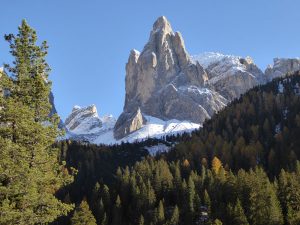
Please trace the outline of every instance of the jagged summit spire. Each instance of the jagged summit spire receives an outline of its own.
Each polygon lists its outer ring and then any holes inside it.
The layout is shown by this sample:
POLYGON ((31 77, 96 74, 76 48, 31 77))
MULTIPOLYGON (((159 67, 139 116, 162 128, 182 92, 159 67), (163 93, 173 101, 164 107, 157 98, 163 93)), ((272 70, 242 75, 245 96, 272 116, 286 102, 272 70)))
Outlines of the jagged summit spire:
POLYGON ((168 33, 168 32, 172 32, 172 28, 170 23, 165 16, 162 16, 158 18, 153 25, 153 29, 154 33, 156 31, 162 30, 168 33))

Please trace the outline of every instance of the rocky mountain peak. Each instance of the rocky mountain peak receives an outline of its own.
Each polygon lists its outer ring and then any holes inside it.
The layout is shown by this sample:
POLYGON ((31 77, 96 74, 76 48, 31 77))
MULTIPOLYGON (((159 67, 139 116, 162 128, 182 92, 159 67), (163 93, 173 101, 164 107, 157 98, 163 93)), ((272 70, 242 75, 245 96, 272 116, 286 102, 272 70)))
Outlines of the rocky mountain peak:
MULTIPOLYGON (((194 105, 190 102, 195 102, 195 97, 189 95, 197 95, 196 91, 193 93, 187 87, 191 85, 198 87, 202 87, 207 80, 207 75, 203 67, 198 63, 193 63, 185 48, 183 37, 179 32, 173 32, 170 24, 165 17, 159 17, 154 24, 149 39, 141 53, 135 50, 131 50, 126 69, 125 87, 126 92, 124 109, 115 126, 115 138, 119 139, 125 136, 128 131, 132 132, 136 129, 141 129, 144 119, 137 113, 139 108, 144 115, 160 118, 164 120, 177 119, 189 120, 193 122, 203 122, 206 116, 200 116, 209 114, 198 105, 203 103, 203 98, 197 103, 195 103, 194 111, 186 111, 178 110, 178 106, 183 106, 187 104, 194 105), (130 124, 135 124, 134 119, 138 118, 138 126, 133 126, 129 129, 130 124), (174 88, 170 92, 170 87, 174 88)), ((217 102, 213 107, 219 109, 223 103, 223 99, 217 102)), ((217 97, 217 92, 212 95, 217 97)))
POLYGON ((277 77, 281 77, 285 75, 289 72, 292 73, 297 71, 300 70, 300 58, 274 58, 273 61, 273 65, 269 65, 265 71, 265 74, 268 81, 272 80, 272 79, 277 77))
POLYGON ((165 16, 162 16, 158 18, 153 25, 153 30, 151 31, 156 32, 161 31, 165 33, 169 33, 173 32, 171 25, 165 16))
POLYGON ((99 128, 102 126, 102 122, 98 116, 97 109, 95 105, 91 105, 86 107, 75 106, 73 107, 72 112, 65 121, 65 125, 68 130, 74 132, 78 130, 81 132, 84 131, 89 131, 95 128, 99 128))

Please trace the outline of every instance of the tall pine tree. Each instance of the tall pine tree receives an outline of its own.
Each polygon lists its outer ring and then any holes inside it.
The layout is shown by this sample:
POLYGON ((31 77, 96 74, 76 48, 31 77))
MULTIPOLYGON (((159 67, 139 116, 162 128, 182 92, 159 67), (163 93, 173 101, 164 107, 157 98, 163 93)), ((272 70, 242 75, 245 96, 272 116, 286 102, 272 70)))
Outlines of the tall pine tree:
POLYGON ((18 33, 16 36, 11 34, 4 36, 10 45, 10 51, 14 59, 12 66, 5 65, 7 75, 0 80, 2 88, 5 90, 6 94, 0 96, 0 182, 0 224, 28 224, 47 223, 53 221, 59 216, 67 214, 73 207, 58 200, 55 196, 56 191, 63 186, 71 182, 72 178, 62 164, 58 162, 58 150, 52 146, 59 134, 58 125, 59 120, 57 115, 50 116, 51 106, 49 99, 51 83, 48 79, 49 67, 45 59, 48 47, 45 41, 41 46, 36 46, 37 38, 36 32, 23 20, 18 33))

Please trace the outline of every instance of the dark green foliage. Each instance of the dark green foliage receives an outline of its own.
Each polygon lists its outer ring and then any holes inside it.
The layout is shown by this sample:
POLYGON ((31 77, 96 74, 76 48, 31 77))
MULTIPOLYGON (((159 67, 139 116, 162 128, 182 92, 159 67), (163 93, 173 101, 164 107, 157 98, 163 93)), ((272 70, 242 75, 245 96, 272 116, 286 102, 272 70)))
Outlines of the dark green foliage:
POLYGON ((213 225, 222 225, 223 224, 219 219, 215 219, 212 224, 213 225))
POLYGON ((78 207, 77 206, 74 213, 71 219, 71 224, 74 225, 96 225, 96 220, 93 215, 89 208, 89 206, 88 204, 84 199, 78 207))
POLYGON ((141 215, 138 222, 138 225, 144 225, 144 219, 143 215, 141 215))
MULTIPOLYGON (((259 168, 247 172, 241 169, 236 175, 229 171, 225 171, 223 168, 217 173, 203 167, 204 172, 198 173, 192 170, 188 177, 182 177, 176 168, 181 164, 180 170, 185 170, 184 162, 167 162, 161 159, 159 161, 149 157, 146 159, 137 163, 132 167, 117 171, 117 182, 108 189, 104 184, 98 189, 101 197, 107 196, 107 202, 116 201, 112 206, 105 207, 106 215, 110 215, 107 220, 114 224, 132 224, 136 223, 153 224, 193 224, 197 221, 202 221, 213 224, 222 222, 222 224, 234 225, 263 224, 278 225, 283 224, 283 216, 290 218, 287 213, 282 212, 282 208, 278 201, 281 197, 287 203, 287 197, 290 199, 297 199, 298 191, 287 195, 284 191, 284 185, 281 191, 277 191, 277 183, 270 181, 263 169, 259 168), (157 176, 160 170, 164 170, 166 177, 166 183, 164 183, 164 176, 157 176), (177 185, 178 179, 183 181, 181 185, 177 185), (164 196, 162 200, 156 197, 160 195, 164 196), (159 189, 154 187, 159 185, 159 189)), ((298 204, 291 204, 290 207, 294 216, 297 211, 298 204)), ((295 186, 300 185, 299 175, 297 175, 295 186)), ((298 174, 295 172, 285 172, 290 176, 298 174)))
POLYGON ((5 91, 0 96, 0 224, 43 224, 51 222, 61 215, 66 215, 73 208, 71 204, 66 204, 59 200, 55 195, 60 188, 65 186, 71 182, 72 178, 62 162, 58 161, 59 149, 52 147, 56 139, 61 133, 58 129, 58 124, 59 120, 57 115, 50 115, 51 107, 49 100, 49 96, 51 87, 51 83, 48 79, 49 67, 45 60, 48 47, 45 41, 38 47, 36 32, 23 20, 17 35, 10 34, 5 36, 6 41, 8 41, 10 46, 10 52, 14 58, 12 65, 5 65, 6 74, 1 76, 0 81, 0 86, 5 91))
MULTIPOLYGON (((282 170, 279 177, 278 184, 279 199, 281 203, 285 216, 285 220, 286 224, 293 225, 300 224, 300 179, 299 175, 300 175, 298 169, 296 173, 287 173, 286 171, 282 170)), ((298 165, 299 167, 299 162, 298 165)))
POLYGON ((246 216, 244 212, 244 210, 239 199, 237 199, 237 201, 235 205, 233 207, 230 203, 227 209, 229 215, 229 219, 228 223, 232 225, 249 225, 248 221, 247 220, 246 216))
POLYGON ((122 223, 122 208, 121 201, 119 195, 118 195, 114 206, 113 211, 112 225, 121 225, 122 223))
POLYGON ((174 210, 173 210, 171 218, 168 224, 171 225, 178 225, 179 223, 179 216, 180 218, 179 209, 177 206, 178 205, 175 205, 174 210))

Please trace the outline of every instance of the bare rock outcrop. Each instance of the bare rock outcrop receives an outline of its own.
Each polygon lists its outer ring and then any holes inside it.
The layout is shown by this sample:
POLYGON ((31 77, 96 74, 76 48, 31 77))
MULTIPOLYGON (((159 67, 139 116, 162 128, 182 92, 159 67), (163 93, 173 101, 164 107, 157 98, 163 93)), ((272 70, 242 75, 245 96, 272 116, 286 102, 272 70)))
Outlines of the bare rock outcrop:
POLYGON ((284 76, 288 73, 292 73, 300 70, 300 59, 298 58, 293 59, 291 58, 274 58, 273 61, 273 65, 269 65, 267 69, 265 70, 265 74, 268 82, 275 78, 284 76))
POLYGON ((142 114, 140 108, 138 108, 136 112, 130 113, 123 113, 118 119, 117 123, 115 124, 114 131, 114 135, 116 139, 120 139, 125 136, 130 134, 135 131, 139 129, 144 125, 145 125, 147 121, 145 117, 142 114))
POLYGON ((95 105, 90 105, 92 106, 84 107, 82 108, 78 106, 74 106, 72 110, 72 112, 67 118, 65 121, 65 125, 68 131, 74 132, 74 133, 78 132, 82 133, 86 132, 87 133, 93 130, 94 129, 98 129, 102 127, 102 123, 99 117, 98 116, 97 110, 95 105))
POLYGON ((154 24, 148 42, 141 53, 135 50, 131 51, 126 68, 126 92, 124 109, 116 124, 114 134, 117 139, 124 137, 128 131, 128 124, 132 123, 133 116, 139 108, 143 114, 156 117, 164 120, 173 119, 187 120, 193 122, 201 123, 215 112, 215 109, 220 109, 226 104, 226 100, 216 92, 210 92, 207 96, 200 94, 202 92, 192 91, 190 87, 204 87, 205 83, 208 79, 207 74, 203 67, 198 63, 193 62, 186 50, 182 36, 179 32, 173 32, 172 27, 165 17, 160 17, 154 24), (208 106, 206 109, 203 105, 208 106))

